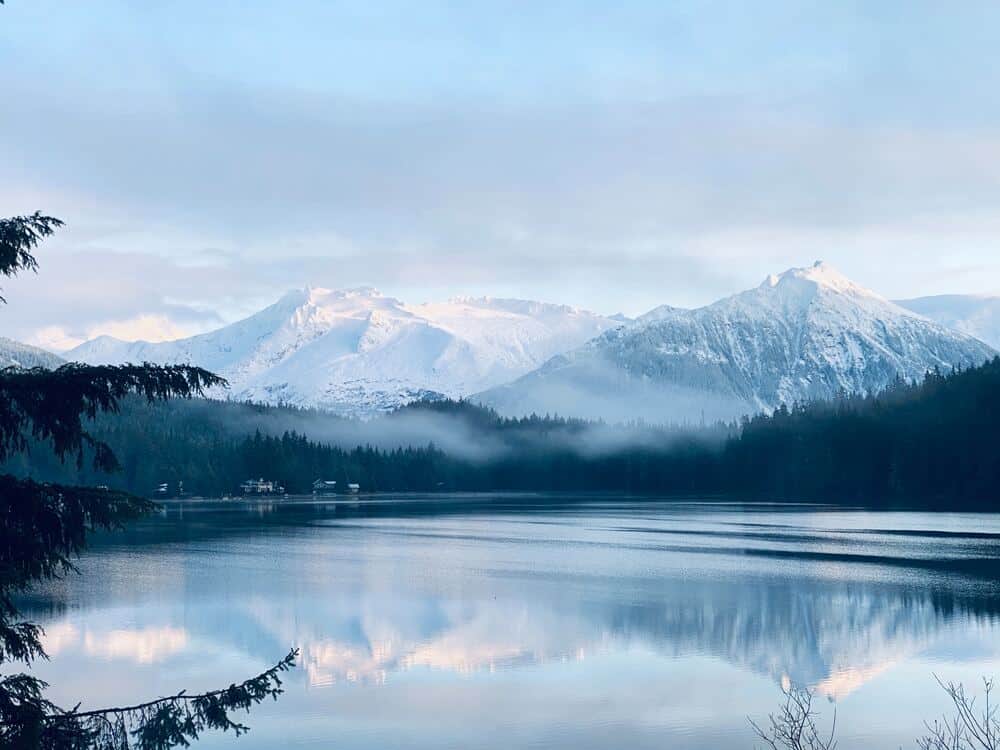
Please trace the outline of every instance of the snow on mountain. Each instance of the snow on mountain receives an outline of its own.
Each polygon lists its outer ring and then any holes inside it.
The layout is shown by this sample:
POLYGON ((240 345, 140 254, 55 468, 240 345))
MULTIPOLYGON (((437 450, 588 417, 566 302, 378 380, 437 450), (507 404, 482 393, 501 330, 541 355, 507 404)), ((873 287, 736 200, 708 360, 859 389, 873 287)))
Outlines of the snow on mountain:
POLYGON ((948 327, 979 339, 995 348, 1000 348, 1000 297, 969 295, 939 295, 898 301, 895 303, 948 327))
POLYGON ((62 358, 45 350, 15 341, 11 339, 0 337, 0 368, 12 366, 27 368, 35 367, 56 368, 65 362, 62 358))
POLYGON ((919 379, 929 368, 979 364, 995 354, 986 344, 915 314, 850 281, 828 265, 821 263, 770 276, 758 287, 694 310, 661 307, 631 325, 611 330, 512 383, 480 394, 476 399, 511 414, 558 412, 567 415, 613 419, 680 420, 728 418, 801 400, 833 397, 840 390, 855 392, 881 389, 898 374, 908 379, 919 379))
POLYGON ((231 398, 319 407, 351 415, 368 415, 423 398, 464 396, 509 381, 533 369, 557 353, 570 350, 619 323, 608 318, 570 307, 511 299, 459 298, 446 302, 409 305, 368 288, 337 291, 311 288, 290 293, 259 313, 215 331, 185 339, 165 343, 125 342, 105 336, 89 341, 67 354, 72 359, 93 363, 132 362, 193 363, 229 378, 231 398))
POLYGON ((642 324, 648 323, 670 317, 680 313, 686 312, 687 308, 681 308, 669 305, 660 305, 635 319, 635 322, 642 324))

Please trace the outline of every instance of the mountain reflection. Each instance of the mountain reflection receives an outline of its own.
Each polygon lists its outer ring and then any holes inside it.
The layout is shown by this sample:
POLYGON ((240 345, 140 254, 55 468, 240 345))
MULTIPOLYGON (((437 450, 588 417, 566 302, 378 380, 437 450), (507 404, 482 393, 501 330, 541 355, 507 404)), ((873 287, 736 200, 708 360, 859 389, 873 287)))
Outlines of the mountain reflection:
POLYGON ((267 632, 274 643, 294 642, 302 648, 302 661, 311 685, 328 685, 339 681, 383 683, 400 670, 423 668, 463 673, 554 661, 581 660, 597 653, 639 647, 671 656, 710 655, 782 682, 810 686, 830 698, 841 698, 901 660, 928 648, 949 631, 975 622, 993 628, 995 619, 956 608, 946 613, 929 596, 832 587, 806 592, 787 586, 734 584, 672 584, 661 602, 624 605, 594 603, 569 611, 518 602, 482 602, 473 606, 420 602, 411 610, 370 600, 357 603, 363 614, 344 620, 342 606, 311 608, 306 618, 299 612, 294 625, 271 610, 247 611, 242 615, 267 632))
POLYGON ((71 653, 102 662, 159 663, 209 650, 242 653, 259 661, 296 644, 307 685, 317 688, 342 683, 386 684, 401 672, 425 670, 461 675, 588 659, 595 655, 639 649, 668 658, 711 657, 778 683, 809 686, 831 699, 841 699, 901 662, 969 631, 997 635, 997 591, 991 582, 968 575, 980 558, 991 567, 992 541, 971 543, 958 534, 951 554, 963 561, 963 574, 928 569, 918 538, 897 535, 878 549, 892 566, 849 562, 859 531, 827 527, 807 530, 769 522, 734 542, 733 519, 717 516, 649 517, 640 528, 642 540, 669 527, 670 545, 636 544, 636 527, 611 529, 604 517, 422 519, 409 523, 360 522, 352 526, 330 527, 323 512, 310 507, 310 523, 286 524, 263 535, 242 536, 227 525, 225 533, 203 535, 204 525, 183 540, 133 537, 128 546, 107 546, 86 559, 84 578, 36 596, 31 605, 50 614, 45 643, 55 662, 71 653), (842 557, 836 565, 808 557, 777 563, 745 552, 748 544, 768 544, 794 557, 795 549, 815 555, 817 549, 842 557), (150 543, 142 563, 136 564, 136 543, 150 543))

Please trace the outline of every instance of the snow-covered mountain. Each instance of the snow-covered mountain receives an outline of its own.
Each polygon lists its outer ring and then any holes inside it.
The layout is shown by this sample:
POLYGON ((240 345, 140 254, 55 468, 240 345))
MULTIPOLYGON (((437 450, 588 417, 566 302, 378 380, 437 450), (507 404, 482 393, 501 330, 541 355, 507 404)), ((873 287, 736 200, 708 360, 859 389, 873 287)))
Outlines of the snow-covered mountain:
POLYGON ((502 384, 536 368, 552 356, 574 348, 619 323, 614 320, 570 307, 510 299, 460 298, 441 303, 409 305, 369 288, 337 291, 311 288, 290 292, 273 305, 248 318, 206 334, 164 343, 126 342, 105 336, 89 341, 68 353, 67 358, 90 363, 140 362, 197 364, 225 376, 231 383, 231 398, 319 407, 345 414, 365 416, 423 398, 460 397, 502 384))
POLYGON ((896 304, 933 320, 943 325, 979 339, 995 348, 1000 348, 1000 297, 969 295, 938 295, 897 301, 896 304))
POLYGON ((34 367, 43 367, 51 369, 59 366, 65 362, 62 358, 45 350, 15 341, 11 339, 0 337, 0 368, 12 366, 27 368, 34 367))
POLYGON ((995 353, 988 345, 903 308, 858 285, 823 263, 768 277, 760 286, 695 310, 659 307, 632 325, 611 330, 512 383, 480 394, 477 399, 510 414, 557 412, 568 415, 613 419, 678 420, 727 418, 800 400, 832 397, 840 390, 855 392, 881 389, 898 374, 908 379, 919 379, 929 368, 979 364, 995 353))

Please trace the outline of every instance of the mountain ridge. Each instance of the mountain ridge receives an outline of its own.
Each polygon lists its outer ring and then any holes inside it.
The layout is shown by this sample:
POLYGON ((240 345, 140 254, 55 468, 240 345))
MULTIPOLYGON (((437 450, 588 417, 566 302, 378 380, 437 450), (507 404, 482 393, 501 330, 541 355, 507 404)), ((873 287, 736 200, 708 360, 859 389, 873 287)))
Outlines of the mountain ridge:
POLYGON ((625 420, 635 419, 664 420, 728 419, 794 402, 833 397, 839 392, 878 391, 898 375, 912 381, 931 368, 979 364, 995 353, 989 346, 901 307, 847 278, 823 262, 768 277, 758 286, 696 309, 657 308, 634 325, 607 331, 586 344, 556 358, 514 382, 477 395, 475 399, 508 415, 556 412, 569 416, 625 420))
POLYGON ((125 342, 104 335, 75 348, 68 356, 90 363, 137 361, 196 364, 224 375, 233 383, 228 398, 320 408, 347 416, 369 416, 421 400, 471 398, 507 414, 560 413, 568 416, 678 421, 727 419, 801 400, 833 397, 837 392, 880 389, 898 375, 913 380, 930 368, 977 364, 994 353, 989 346, 893 302, 856 283, 823 262, 766 276, 758 286, 695 309, 662 305, 637 318, 605 317, 571 306, 500 297, 454 296, 447 301, 409 304, 369 286, 337 290, 310 286, 288 292, 260 312, 211 332, 167 343, 125 342))
POLYGON ((166 343, 126 342, 102 336, 73 349, 67 356, 93 364, 129 361, 196 364, 224 375, 233 384, 229 397, 322 408, 350 416, 366 416, 395 408, 415 400, 464 396, 510 380, 537 367, 554 354, 576 346, 620 322, 578 308, 526 300, 486 297, 470 297, 411 305, 367 287, 338 290, 310 287, 290 291, 262 311, 212 332, 166 343))
POLYGON ((1000 349, 1000 296, 980 295, 942 294, 901 300, 897 300, 896 304, 924 316, 941 324, 980 339, 996 349, 1000 349))

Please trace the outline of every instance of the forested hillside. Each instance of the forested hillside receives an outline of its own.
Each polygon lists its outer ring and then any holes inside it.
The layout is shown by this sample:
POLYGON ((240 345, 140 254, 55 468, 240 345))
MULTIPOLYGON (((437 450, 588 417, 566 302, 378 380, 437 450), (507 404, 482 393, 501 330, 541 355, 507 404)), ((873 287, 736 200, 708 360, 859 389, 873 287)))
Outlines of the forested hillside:
POLYGON ((306 493, 315 478, 359 483, 364 491, 523 490, 612 491, 677 495, 704 494, 868 504, 876 506, 996 507, 1000 486, 1000 358, 979 367, 947 374, 934 372, 914 386, 900 380, 878 395, 842 395, 833 401, 794 405, 735 424, 657 428, 640 425, 617 426, 551 417, 508 419, 468 403, 444 402, 413 405, 374 422, 358 423, 310 411, 219 402, 174 402, 158 405, 131 403, 120 415, 101 418, 91 432, 111 445, 121 458, 123 472, 110 476, 58 462, 39 448, 8 466, 8 470, 42 479, 109 485, 148 495, 158 483, 183 481, 188 491, 205 495, 231 494, 246 477, 275 478, 292 493, 306 493))
POLYGON ((90 432, 114 447, 123 467, 120 473, 109 475, 93 471, 87 464, 62 463, 40 446, 8 463, 7 470, 45 480, 103 484, 147 495, 160 483, 183 481, 186 491, 206 495, 232 493, 248 477, 277 479, 291 493, 306 493, 316 478, 359 483, 365 491, 411 491, 517 489, 615 490, 696 489, 695 478, 700 472, 698 457, 711 457, 709 446, 720 447, 734 426, 656 428, 639 425, 618 426, 554 417, 501 418, 493 411, 462 402, 443 401, 414 404, 372 422, 359 422, 304 409, 197 400, 152 405, 132 400, 119 414, 98 418, 90 432))
POLYGON ((928 374, 920 384, 908 385, 898 380, 880 395, 846 396, 834 400, 780 409, 770 416, 758 416, 742 424, 739 436, 729 441, 719 460, 727 491, 755 492, 778 496, 878 502, 916 502, 949 505, 1000 507, 1000 359, 996 358, 982 366, 944 375, 936 371, 928 374))

